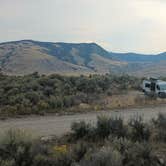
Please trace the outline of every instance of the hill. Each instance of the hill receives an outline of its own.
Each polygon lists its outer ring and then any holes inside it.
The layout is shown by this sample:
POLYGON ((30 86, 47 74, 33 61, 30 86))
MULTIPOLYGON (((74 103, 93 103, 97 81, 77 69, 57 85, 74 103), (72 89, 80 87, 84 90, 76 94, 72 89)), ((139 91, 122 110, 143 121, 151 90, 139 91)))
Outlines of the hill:
POLYGON ((166 52, 160 54, 154 55, 156 54, 150 54, 148 55, 144 54, 128 53, 110 53, 112 57, 114 57, 120 60, 130 62, 137 62, 135 63, 142 62, 159 62, 165 60, 166 60, 166 52))
POLYGON ((166 52, 159 54, 151 54, 147 55, 145 54, 127 53, 112 53, 112 52, 110 53, 112 57, 117 59, 121 61, 124 61, 128 63, 125 67, 120 68, 119 70, 124 72, 127 73, 134 75, 141 76, 166 76, 166 52))
POLYGON ((111 72, 118 73, 127 73, 132 75, 143 76, 165 76, 166 70, 166 52, 159 54, 155 55, 148 54, 150 55, 131 53, 119 53, 109 52, 97 44, 95 43, 65 43, 59 42, 55 43, 49 42, 42 42, 30 40, 20 40, 22 41, 17 41, 2 43, 0 45, 0 67, 4 73, 14 75, 23 75, 32 73, 37 71, 42 74, 50 74, 54 73, 69 74, 79 74, 102 73, 106 73, 111 72))
POLYGON ((0 66, 3 71, 8 74, 28 74, 37 71, 37 72, 46 74, 57 73, 102 73, 109 72, 110 70, 122 65, 122 66, 127 64, 124 62, 118 61, 113 59, 110 55, 110 53, 95 43, 81 43, 77 44, 71 43, 61 43, 41 42, 29 40, 24 40, 20 41, 10 42, 0 44, 0 66))

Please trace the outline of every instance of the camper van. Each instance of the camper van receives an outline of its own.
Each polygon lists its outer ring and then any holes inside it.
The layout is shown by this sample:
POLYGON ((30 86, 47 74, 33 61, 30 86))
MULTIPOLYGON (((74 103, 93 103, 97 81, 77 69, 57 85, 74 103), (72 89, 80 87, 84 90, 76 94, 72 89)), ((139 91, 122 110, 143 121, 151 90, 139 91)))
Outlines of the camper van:
POLYGON ((142 89, 145 94, 149 96, 154 96, 162 98, 166 98, 166 82, 155 78, 148 78, 150 79, 143 80, 142 89))

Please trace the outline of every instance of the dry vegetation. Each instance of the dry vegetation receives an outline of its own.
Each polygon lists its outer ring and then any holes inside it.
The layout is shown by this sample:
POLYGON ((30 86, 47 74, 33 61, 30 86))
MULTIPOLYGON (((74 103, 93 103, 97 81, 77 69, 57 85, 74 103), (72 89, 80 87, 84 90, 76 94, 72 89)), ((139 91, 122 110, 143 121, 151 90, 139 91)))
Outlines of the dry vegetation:
POLYGON ((53 137, 49 138, 34 139, 24 131, 16 130, 11 130, 7 132, 5 136, 1 137, 0 142, 0 166, 71 166, 166 166, 166 134, 165 130, 166 124, 166 116, 161 114, 156 119, 152 119, 150 122, 146 122, 140 117, 136 117, 124 123, 123 119, 119 117, 115 118, 109 117, 98 117, 96 124, 89 124, 84 121, 78 122, 74 122, 71 127, 72 131, 60 138, 53 137))
POLYGON ((55 113, 71 112, 88 111, 95 111, 112 109, 119 108, 126 108, 138 106, 153 105, 161 104, 166 103, 165 99, 150 98, 146 96, 141 92, 140 87, 141 81, 142 79, 131 76, 125 75, 119 76, 108 74, 104 75, 74 76, 64 76, 55 74, 49 75, 39 75, 37 72, 32 74, 23 76, 9 76, 0 74, 0 115, 7 116, 31 114, 43 114, 52 112, 55 113))
MULTIPOLYGON (((104 75, 75 76, 64 76, 53 74, 55 75, 40 75, 37 73, 32 73, 34 74, 23 76, 9 76, 1 74, 0 77, 0 115, 15 115, 19 114, 23 115, 28 114, 43 114, 51 112, 56 112, 71 111, 75 110, 79 111, 90 110, 99 110, 107 108, 110 104, 112 108, 122 106, 118 104, 114 106, 115 95, 120 94, 126 93, 128 91, 139 89, 140 79, 126 75, 121 76, 117 76, 108 74, 104 75), (108 102, 108 104, 106 103, 106 99, 108 102), (109 98, 111 100, 107 100, 109 98)), ((123 100, 119 99, 119 103, 123 100)))
POLYGON ((124 94, 121 94, 109 96, 105 98, 103 102, 105 103, 105 108, 110 109, 122 108, 137 107, 147 106, 154 105, 154 106, 162 104, 166 104, 166 99, 157 98, 153 98, 146 96, 142 92, 137 90, 138 91, 129 91, 124 94))

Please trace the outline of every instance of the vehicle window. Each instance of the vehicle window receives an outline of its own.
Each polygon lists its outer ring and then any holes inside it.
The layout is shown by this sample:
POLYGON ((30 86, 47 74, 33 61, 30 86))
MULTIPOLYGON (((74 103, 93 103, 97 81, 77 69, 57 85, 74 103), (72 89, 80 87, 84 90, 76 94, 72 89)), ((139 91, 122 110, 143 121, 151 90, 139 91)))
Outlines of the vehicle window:
POLYGON ((148 88, 150 88, 150 84, 149 83, 145 83, 145 87, 148 88))
POLYGON ((160 90, 166 90, 166 84, 160 84, 162 85, 158 85, 160 86, 160 90))
POLYGON ((158 84, 157 86, 157 90, 160 90, 160 88, 158 84))

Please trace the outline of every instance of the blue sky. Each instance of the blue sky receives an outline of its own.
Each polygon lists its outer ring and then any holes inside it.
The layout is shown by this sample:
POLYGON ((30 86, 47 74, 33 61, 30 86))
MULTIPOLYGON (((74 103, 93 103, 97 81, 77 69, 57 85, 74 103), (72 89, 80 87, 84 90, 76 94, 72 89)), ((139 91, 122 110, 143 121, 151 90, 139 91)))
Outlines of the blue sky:
POLYGON ((166 1, 164 0, 0 0, 0 42, 15 40, 28 39, 58 42, 56 41, 71 42, 96 42, 108 50, 112 51, 121 52, 155 53, 158 53, 166 51, 166 1))

